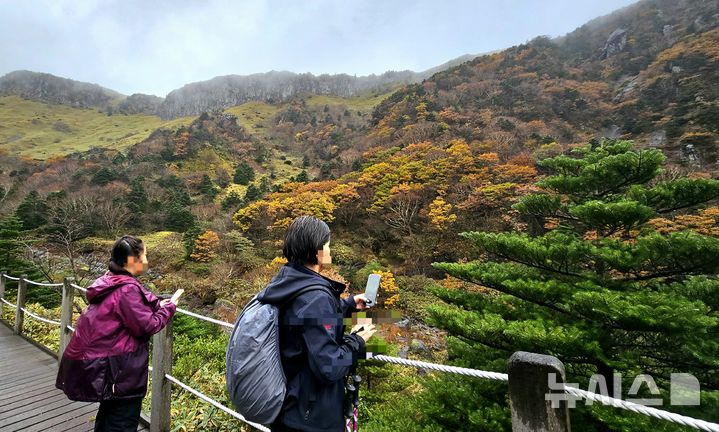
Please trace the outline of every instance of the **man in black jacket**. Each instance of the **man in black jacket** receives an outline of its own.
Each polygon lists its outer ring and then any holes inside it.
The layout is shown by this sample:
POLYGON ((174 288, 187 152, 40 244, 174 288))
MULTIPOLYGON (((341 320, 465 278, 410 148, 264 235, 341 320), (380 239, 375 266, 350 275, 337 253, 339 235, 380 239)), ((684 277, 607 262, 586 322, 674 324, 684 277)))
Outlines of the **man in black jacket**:
POLYGON ((356 326, 349 335, 344 335, 343 318, 365 307, 364 293, 341 300, 340 295, 345 289, 345 285, 320 275, 321 266, 332 264, 329 245, 330 231, 326 223, 312 216, 303 216, 294 220, 287 230, 283 252, 288 262, 258 296, 262 302, 282 306, 280 317, 281 321, 279 339, 282 365, 287 381, 287 394, 280 414, 272 425, 272 431, 292 431, 337 432, 344 431, 343 404, 345 392, 344 378, 356 363, 359 354, 365 351, 365 343, 375 332, 375 325, 356 326), (297 294, 310 286, 316 289, 297 294))

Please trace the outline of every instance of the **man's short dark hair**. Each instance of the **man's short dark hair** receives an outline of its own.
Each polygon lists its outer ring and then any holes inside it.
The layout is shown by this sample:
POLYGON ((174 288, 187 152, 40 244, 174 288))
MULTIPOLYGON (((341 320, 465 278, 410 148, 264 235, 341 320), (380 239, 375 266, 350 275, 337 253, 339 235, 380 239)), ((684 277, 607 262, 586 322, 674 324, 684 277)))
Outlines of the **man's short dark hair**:
POLYGON ((285 238, 283 249, 283 254, 288 261, 297 264, 318 264, 317 253, 324 245, 330 241, 330 230, 327 224, 323 221, 313 216, 302 216, 295 219, 288 228, 285 238))
POLYGON ((112 249, 110 261, 123 268, 128 261, 128 257, 132 256, 138 259, 144 249, 144 245, 142 240, 133 236, 125 235, 116 241, 112 249))

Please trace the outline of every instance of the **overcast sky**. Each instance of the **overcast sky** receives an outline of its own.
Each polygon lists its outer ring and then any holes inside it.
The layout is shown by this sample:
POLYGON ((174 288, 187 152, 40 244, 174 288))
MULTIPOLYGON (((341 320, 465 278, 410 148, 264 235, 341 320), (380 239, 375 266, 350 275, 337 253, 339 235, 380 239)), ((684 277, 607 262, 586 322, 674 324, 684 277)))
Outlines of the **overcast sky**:
POLYGON ((559 36, 568 33, 588 21, 634 2, 630 0, 280 0, 161 0, 0 0, 0 75, 21 68, 99 84, 125 94, 146 93, 161 96, 185 84, 227 74, 248 74, 273 70, 287 70, 295 72, 367 74, 406 69, 422 71, 467 53, 482 53, 522 43, 539 35, 559 36))

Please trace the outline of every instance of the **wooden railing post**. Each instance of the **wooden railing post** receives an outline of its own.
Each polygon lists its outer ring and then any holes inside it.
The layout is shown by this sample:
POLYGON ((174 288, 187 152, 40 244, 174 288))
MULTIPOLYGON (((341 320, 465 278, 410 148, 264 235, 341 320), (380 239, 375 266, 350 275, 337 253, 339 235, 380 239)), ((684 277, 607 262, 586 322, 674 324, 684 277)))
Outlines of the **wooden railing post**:
POLYGON ((172 319, 170 319, 165 328, 153 336, 152 345, 152 368, 151 417, 150 428, 151 432, 169 432, 171 420, 170 414, 171 400, 171 382, 165 378, 165 374, 171 374, 172 366, 172 319))
POLYGON ((17 296, 16 309, 14 331, 15 334, 22 334, 24 319, 24 313, 22 310, 25 306, 27 287, 26 279, 27 275, 23 274, 20 278, 18 285, 17 296))
POLYGON ((508 367, 510 404, 513 432, 570 432, 567 398, 563 399, 564 392, 557 389, 562 387, 566 380, 564 368, 562 363, 557 357, 518 351, 510 357, 508 367), (546 397, 551 394, 555 396, 546 397))
MULTIPOLYGON (((0 272, 0 298, 5 298, 5 285, 6 281, 5 276, 5 272, 3 271, 4 272, 0 272)), ((4 303, 0 301, 0 319, 2 319, 3 313, 3 309, 4 303)))
POLYGON ((65 277, 63 281, 62 292, 60 337, 60 341, 58 351, 58 363, 61 359, 64 351, 69 343, 73 333, 67 327, 72 325, 72 321, 74 296, 74 288, 70 285, 74 282, 74 278, 65 277))

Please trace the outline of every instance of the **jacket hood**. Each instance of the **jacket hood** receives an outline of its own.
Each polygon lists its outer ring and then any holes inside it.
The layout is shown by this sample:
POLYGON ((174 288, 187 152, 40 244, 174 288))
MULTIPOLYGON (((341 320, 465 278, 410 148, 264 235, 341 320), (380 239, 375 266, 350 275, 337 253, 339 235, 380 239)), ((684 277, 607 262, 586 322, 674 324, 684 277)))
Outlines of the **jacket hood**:
POLYGON ((86 296, 89 303, 100 303, 105 297, 116 289, 123 286, 131 284, 134 285, 141 285, 134 277, 127 275, 113 273, 108 271, 102 276, 97 279, 87 290, 86 296))
POLYGON ((281 268, 279 272, 258 296, 258 298, 261 302, 275 305, 281 305, 288 301, 302 289, 311 286, 325 286, 334 296, 339 298, 340 294, 345 290, 346 286, 343 284, 325 277, 304 266, 292 263, 288 263, 281 268))

